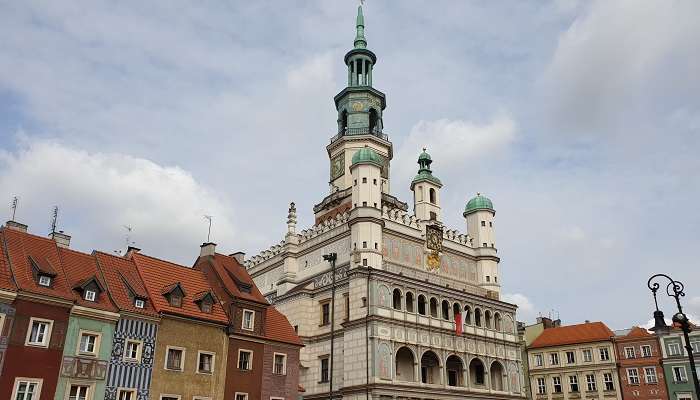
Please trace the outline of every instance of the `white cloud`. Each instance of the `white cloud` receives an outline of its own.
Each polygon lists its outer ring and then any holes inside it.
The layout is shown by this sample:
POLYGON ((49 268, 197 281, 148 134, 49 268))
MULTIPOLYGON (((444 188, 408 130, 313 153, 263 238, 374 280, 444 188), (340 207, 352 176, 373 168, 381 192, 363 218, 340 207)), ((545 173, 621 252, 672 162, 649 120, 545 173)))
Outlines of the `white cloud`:
POLYGON ((55 141, 24 139, 16 153, 0 152, 0 198, 10 199, 14 194, 20 197, 17 219, 30 225, 30 232, 43 235, 48 224, 50 208, 55 204, 60 208, 59 227, 74 235, 73 243, 83 251, 91 251, 80 245, 103 246, 98 250, 109 251, 125 248, 125 224, 133 227, 132 239, 144 252, 190 264, 198 254, 198 245, 206 240, 207 226, 202 215, 209 214, 214 216, 212 240, 224 245, 236 245, 231 206, 207 188, 202 186, 186 171, 176 166, 162 166, 145 159, 114 153, 92 153, 69 147, 55 141), (36 213, 45 209, 44 215, 36 213))
POLYGON ((517 316, 517 320, 528 322, 535 318, 535 307, 527 296, 519 293, 506 293, 501 296, 501 300, 510 303, 518 305, 517 316))

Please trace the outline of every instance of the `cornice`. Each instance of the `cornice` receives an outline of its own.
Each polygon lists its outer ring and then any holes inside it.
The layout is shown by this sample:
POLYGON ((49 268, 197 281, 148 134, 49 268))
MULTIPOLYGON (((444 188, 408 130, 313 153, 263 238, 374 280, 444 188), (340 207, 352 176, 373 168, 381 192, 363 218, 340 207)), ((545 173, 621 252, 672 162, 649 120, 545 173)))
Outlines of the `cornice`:
POLYGON ((17 297, 17 293, 16 292, 4 290, 0 289, 0 302, 5 302, 9 303, 13 301, 17 297))
POLYGON ((47 304, 60 306, 70 308, 74 305, 73 301, 37 294, 26 292, 20 292, 16 295, 18 300, 25 300, 47 304))
POLYGON ((85 307, 84 306, 74 305, 71 310, 71 315, 86 317, 93 319, 105 320, 106 321, 115 322, 119 320, 121 314, 108 311, 85 307))

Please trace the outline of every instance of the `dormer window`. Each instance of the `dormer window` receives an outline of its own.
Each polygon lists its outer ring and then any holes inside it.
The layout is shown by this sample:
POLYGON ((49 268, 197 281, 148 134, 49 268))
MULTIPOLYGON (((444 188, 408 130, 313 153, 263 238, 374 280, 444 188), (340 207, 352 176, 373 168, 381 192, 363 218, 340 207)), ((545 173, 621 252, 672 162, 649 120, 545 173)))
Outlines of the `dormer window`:
POLYGON ((141 309, 142 309, 145 307, 145 303, 144 300, 140 299, 135 299, 134 302, 134 307, 141 309))
POLYGON ((96 292, 92 290, 85 290, 84 295, 84 299, 88 301, 95 301, 96 297, 96 292))
POLYGON ((202 312, 207 313, 211 313, 213 309, 213 304, 215 303, 215 299, 211 291, 204 291, 198 293, 194 295, 194 301, 199 307, 202 312))
POLYGON ((182 307, 182 301, 185 296, 185 293, 179 282, 168 286, 164 288, 162 293, 166 298, 170 306, 175 307, 182 307))
POLYGON ((169 297, 169 304, 174 307, 181 307, 182 303, 182 298, 179 294, 171 293, 169 297))
POLYGON ((209 313, 211 313, 212 309, 212 304, 208 302, 202 301, 200 307, 202 312, 209 313))
POLYGON ((52 278, 50 276, 44 275, 39 275, 39 277, 38 281, 39 285, 46 287, 50 287, 52 282, 52 278))
POLYGON ((243 311, 242 322, 242 329, 247 330, 253 330, 254 328, 254 318, 255 314, 253 310, 244 309, 243 311))

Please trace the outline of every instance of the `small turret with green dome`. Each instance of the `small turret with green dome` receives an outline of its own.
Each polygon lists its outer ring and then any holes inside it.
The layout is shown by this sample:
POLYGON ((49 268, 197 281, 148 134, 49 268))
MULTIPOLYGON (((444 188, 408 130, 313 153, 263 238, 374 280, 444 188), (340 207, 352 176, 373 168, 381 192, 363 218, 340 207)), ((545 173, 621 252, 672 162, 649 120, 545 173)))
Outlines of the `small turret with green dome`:
POLYGON ((439 187, 442 187, 442 184, 440 180, 432 174, 430 167, 433 161, 430 155, 426 152, 426 148, 423 148, 423 152, 419 156, 418 160, 419 168, 418 174, 416 175, 411 184, 411 190, 413 190, 415 184, 420 182, 427 181, 432 183, 439 187))
POLYGON ((466 205, 465 210, 463 214, 465 217, 470 214, 480 210, 485 210, 490 211, 495 213, 492 201, 488 198, 480 194, 482 193, 477 193, 477 195, 468 201, 466 205))
POLYGON ((359 164, 372 164, 376 165, 381 168, 382 166, 382 160, 380 156, 370 147, 367 146, 362 148, 355 152, 352 158, 351 167, 359 164))

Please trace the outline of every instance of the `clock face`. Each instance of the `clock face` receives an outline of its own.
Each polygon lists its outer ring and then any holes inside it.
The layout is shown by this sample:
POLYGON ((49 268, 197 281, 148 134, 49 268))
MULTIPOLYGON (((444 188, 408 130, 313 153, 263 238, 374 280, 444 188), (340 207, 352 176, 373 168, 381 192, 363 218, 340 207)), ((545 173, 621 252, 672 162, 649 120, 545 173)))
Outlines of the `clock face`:
POLYGON ((364 105, 360 102, 353 102, 352 105, 352 109, 357 112, 357 111, 361 111, 364 109, 364 105))
POLYGON ((437 251, 442 251, 442 231, 439 227, 432 225, 426 226, 426 244, 428 248, 437 251))
POLYGON ((344 174, 344 153, 340 153, 331 160, 331 165, 330 176, 332 181, 336 179, 344 174))

